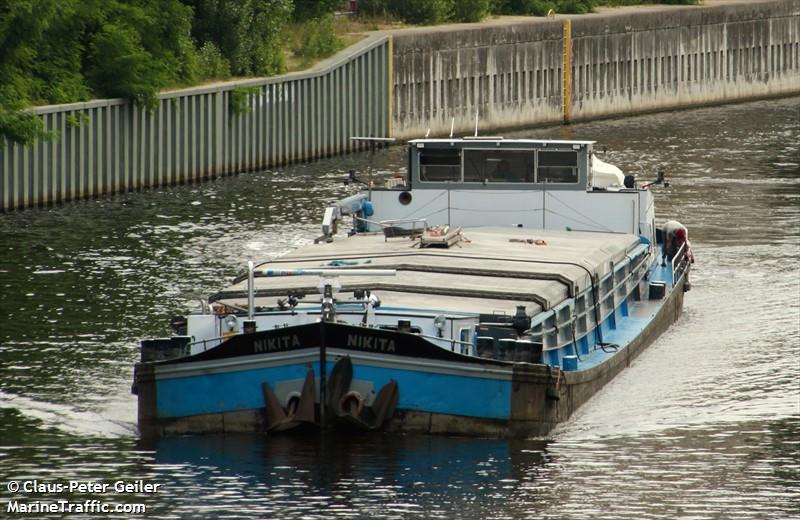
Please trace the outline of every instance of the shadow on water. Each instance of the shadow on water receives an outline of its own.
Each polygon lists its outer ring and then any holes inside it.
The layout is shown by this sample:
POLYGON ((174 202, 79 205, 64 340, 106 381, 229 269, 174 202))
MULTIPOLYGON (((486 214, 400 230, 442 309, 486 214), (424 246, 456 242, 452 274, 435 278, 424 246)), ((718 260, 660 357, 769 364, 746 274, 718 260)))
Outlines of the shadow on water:
POLYGON ((286 468, 311 489, 325 489, 339 482, 356 479, 413 488, 417 482, 424 482, 426 490, 431 491, 458 483, 494 483, 500 480, 517 481, 527 478, 547 461, 547 440, 499 440, 380 434, 355 435, 334 433, 309 432, 301 435, 266 435, 244 434, 168 438, 139 442, 139 448, 153 451, 155 464, 182 464, 213 466, 223 473, 239 478, 246 475, 265 484, 275 484, 276 471, 286 468))
MULTIPOLYGON (((246 502, 260 514, 280 513, 282 517, 310 516, 314 517, 363 515, 388 516, 407 514, 429 517, 452 517, 454 511, 461 510, 466 517, 485 514, 490 516, 508 508, 511 498, 538 474, 549 460, 545 441, 529 440, 515 441, 377 434, 353 435, 311 433, 299 436, 291 435, 269 436, 239 435, 172 438, 139 444, 140 449, 153 450, 152 468, 172 468, 172 472, 159 476, 168 488, 175 474, 181 474, 181 468, 191 468, 192 483, 205 482, 213 490, 219 486, 214 482, 227 481, 226 492, 230 507, 234 507, 254 492, 259 498, 246 502)), ((185 501, 181 499, 174 507, 181 511, 185 501)), ((185 483, 175 482, 171 486, 186 488, 185 483)), ((202 508, 210 505, 198 495, 202 508)))

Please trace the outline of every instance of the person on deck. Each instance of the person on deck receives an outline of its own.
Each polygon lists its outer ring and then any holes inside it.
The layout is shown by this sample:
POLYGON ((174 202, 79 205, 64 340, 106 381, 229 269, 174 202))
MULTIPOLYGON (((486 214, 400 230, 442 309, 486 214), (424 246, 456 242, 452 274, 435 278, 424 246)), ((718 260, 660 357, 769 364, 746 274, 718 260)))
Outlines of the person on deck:
POLYGON ((691 251, 691 247, 688 238, 688 229, 679 222, 674 220, 670 220, 663 225, 662 232, 663 237, 662 256, 662 267, 666 265, 666 260, 671 260, 677 254, 681 247, 685 244, 685 249, 684 254, 691 263, 695 262, 691 251))

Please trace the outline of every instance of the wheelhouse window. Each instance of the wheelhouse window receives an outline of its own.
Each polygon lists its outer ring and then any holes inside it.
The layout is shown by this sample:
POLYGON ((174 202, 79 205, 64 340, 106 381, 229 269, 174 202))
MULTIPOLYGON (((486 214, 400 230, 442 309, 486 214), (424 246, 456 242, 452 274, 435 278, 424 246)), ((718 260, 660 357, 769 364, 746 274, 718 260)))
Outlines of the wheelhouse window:
POLYGON ((569 151, 538 151, 538 171, 537 182, 542 183, 578 183, 578 156, 577 152, 569 151))
POLYGON ((531 150, 507 150, 476 149, 472 150, 464 150, 464 182, 494 182, 519 183, 534 182, 534 163, 535 153, 531 150))
POLYGON ((461 160, 460 149, 456 148, 423 148, 419 150, 419 164, 420 180, 424 182, 456 182, 461 180, 461 160))

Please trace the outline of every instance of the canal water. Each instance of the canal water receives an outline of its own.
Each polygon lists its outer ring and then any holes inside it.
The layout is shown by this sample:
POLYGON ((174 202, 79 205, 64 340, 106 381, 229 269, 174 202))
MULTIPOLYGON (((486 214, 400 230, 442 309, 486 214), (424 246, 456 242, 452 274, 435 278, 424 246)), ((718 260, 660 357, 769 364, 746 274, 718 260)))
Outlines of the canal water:
POLYGON ((171 438, 153 444, 139 441, 135 428, 136 402, 129 390, 139 337, 166 334, 169 317, 197 306, 199 299, 233 277, 249 260, 273 257, 311 241, 318 233, 322 205, 355 190, 342 182, 350 168, 382 178, 403 170, 404 153, 401 147, 236 177, 0 216, 0 517, 12 517, 6 502, 98 500, 148 506, 143 518, 311 518, 354 517, 618 519, 673 518, 779 519, 800 517, 800 97, 642 116, 515 133, 520 136, 594 139, 607 148, 606 160, 647 179, 663 166, 671 186, 656 189, 659 218, 676 217, 689 227, 697 261, 682 318, 627 369, 547 439, 516 441, 405 436, 273 437, 250 435, 171 438), (156 493, 10 492, 9 481, 45 483, 141 481, 160 485, 156 493))

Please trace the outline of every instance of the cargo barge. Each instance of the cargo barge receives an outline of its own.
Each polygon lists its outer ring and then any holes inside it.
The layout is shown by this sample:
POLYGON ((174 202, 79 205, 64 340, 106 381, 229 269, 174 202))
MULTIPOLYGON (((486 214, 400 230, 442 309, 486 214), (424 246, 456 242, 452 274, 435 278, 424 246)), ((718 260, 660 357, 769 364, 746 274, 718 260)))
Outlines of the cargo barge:
POLYGON ((544 436, 599 390, 680 316, 692 260, 688 240, 667 236, 656 226, 653 187, 664 182, 661 174, 651 182, 639 181, 597 158, 593 142, 474 137, 409 141, 407 173, 378 187, 366 180, 364 191, 324 209, 321 235, 316 243, 269 262, 250 262, 239 278, 210 297, 202 310, 173 320, 174 337, 142 340, 142 361, 135 367, 134 388, 139 397, 139 429, 144 436, 196 433, 257 431, 270 432, 333 428, 499 437, 544 436))

